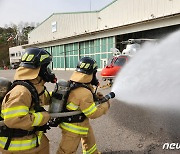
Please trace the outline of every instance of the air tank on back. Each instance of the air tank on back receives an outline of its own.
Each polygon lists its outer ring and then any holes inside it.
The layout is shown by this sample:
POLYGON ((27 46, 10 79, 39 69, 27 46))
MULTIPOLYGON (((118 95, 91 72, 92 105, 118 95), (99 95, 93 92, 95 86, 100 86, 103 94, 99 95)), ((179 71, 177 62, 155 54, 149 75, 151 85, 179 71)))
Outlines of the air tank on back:
POLYGON ((0 77, 0 102, 1 102, 6 94, 10 89, 12 83, 10 83, 12 82, 7 79, 3 77, 0 77))
POLYGON ((56 93, 62 95, 62 99, 61 100, 57 99, 54 97, 52 97, 52 102, 49 107, 49 112, 52 113, 58 113, 62 112, 64 104, 64 97, 69 88, 68 86, 68 82, 65 80, 61 79, 60 81, 59 79, 54 89, 54 93, 56 93))

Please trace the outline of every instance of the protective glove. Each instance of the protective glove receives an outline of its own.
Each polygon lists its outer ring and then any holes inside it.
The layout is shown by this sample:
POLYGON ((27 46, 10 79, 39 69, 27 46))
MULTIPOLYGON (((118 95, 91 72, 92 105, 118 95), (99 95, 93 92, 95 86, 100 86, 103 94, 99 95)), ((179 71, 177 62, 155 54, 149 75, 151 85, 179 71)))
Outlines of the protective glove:
POLYGON ((47 111, 43 108, 45 107, 39 106, 35 106, 34 108, 36 112, 42 112, 47 111))
POLYGON ((48 122, 50 127, 56 127, 62 122, 62 118, 55 118, 53 119, 52 119, 48 122))
POLYGON ((44 131, 42 132, 46 133, 48 132, 46 131, 51 129, 49 123, 46 124, 42 126, 37 127, 38 132, 39 131, 44 131))

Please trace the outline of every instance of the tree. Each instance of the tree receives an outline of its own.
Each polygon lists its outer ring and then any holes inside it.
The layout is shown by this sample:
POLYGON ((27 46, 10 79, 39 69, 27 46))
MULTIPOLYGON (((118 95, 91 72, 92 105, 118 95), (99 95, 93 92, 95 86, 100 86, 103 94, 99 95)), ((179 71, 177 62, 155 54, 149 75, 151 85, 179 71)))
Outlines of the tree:
POLYGON ((34 29, 36 27, 31 25, 35 25, 35 23, 27 23, 21 22, 17 25, 11 23, 9 27, 7 24, 4 28, 0 27, 0 67, 4 67, 4 65, 8 66, 9 64, 9 47, 17 46, 25 44, 29 43, 28 42, 28 33, 34 29))

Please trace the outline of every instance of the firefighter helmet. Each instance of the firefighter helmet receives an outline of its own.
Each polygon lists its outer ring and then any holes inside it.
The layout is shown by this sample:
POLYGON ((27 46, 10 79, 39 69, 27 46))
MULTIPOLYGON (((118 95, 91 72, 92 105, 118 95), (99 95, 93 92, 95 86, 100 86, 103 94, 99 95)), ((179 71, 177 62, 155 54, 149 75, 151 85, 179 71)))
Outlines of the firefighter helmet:
POLYGON ((45 50, 41 48, 27 48, 21 59, 21 61, 20 66, 28 68, 37 68, 43 65, 49 65, 52 60, 52 58, 50 54, 50 53, 45 50))
POLYGON ((37 75, 39 75, 44 81, 49 82, 55 83, 57 80, 54 74, 48 66, 52 60, 51 54, 47 51, 41 48, 27 48, 23 56, 22 55, 20 66, 24 68, 34 69, 35 70, 36 68, 40 68, 40 69, 37 75))
POLYGON ((97 64, 95 60, 90 57, 85 57, 81 58, 77 65, 76 70, 78 72, 84 73, 89 75, 96 71, 97 69, 97 64))

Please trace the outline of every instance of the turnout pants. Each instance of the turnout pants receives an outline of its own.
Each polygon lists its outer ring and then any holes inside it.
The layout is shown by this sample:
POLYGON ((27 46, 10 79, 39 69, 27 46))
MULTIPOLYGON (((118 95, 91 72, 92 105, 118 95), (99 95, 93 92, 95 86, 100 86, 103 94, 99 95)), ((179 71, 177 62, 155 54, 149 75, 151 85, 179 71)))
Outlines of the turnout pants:
POLYGON ((90 127, 87 135, 81 135, 73 133, 70 132, 63 129, 62 132, 62 138, 58 149, 57 154, 76 154, 76 152, 78 148, 80 141, 82 142, 82 149, 84 154, 88 153, 89 154, 98 154, 97 148, 96 146, 95 139, 92 128, 90 127))

